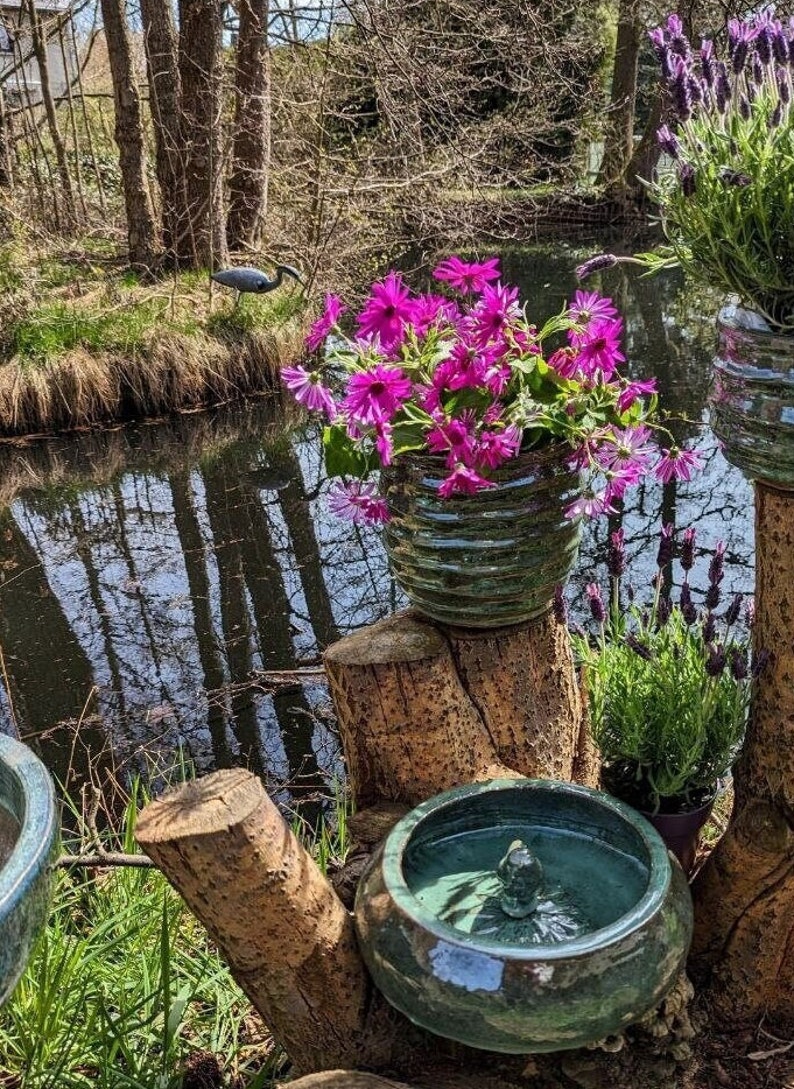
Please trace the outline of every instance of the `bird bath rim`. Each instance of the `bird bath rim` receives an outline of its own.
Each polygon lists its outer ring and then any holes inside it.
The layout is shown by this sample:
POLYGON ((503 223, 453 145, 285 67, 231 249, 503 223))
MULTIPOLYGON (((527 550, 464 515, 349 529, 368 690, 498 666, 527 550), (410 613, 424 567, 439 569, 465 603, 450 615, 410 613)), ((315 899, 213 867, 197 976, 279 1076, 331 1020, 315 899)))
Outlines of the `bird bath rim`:
POLYGON ((647 853, 648 880, 644 893, 631 909, 612 922, 579 937, 553 943, 520 944, 476 935, 476 947, 484 953, 491 952, 509 956, 514 961, 567 960, 599 951, 607 934, 611 943, 641 927, 657 913, 670 885, 675 860, 671 858, 658 832, 633 808, 603 792, 564 781, 520 778, 502 778, 455 787, 420 804, 398 822, 385 839, 382 856, 382 872, 384 884, 396 906, 439 940, 470 950, 473 936, 462 932, 428 911, 411 889, 404 875, 405 854, 417 830, 425 820, 459 804, 467 799, 505 790, 528 790, 540 788, 588 799, 609 810, 628 824, 639 837, 647 853))
POLYGON ((54 788, 50 777, 41 761, 28 747, 6 735, 0 735, 0 773, 10 778, 15 806, 9 813, 19 825, 19 830, 8 858, 0 867, 0 931, 6 919, 16 910, 19 898, 48 865, 58 828, 54 788))

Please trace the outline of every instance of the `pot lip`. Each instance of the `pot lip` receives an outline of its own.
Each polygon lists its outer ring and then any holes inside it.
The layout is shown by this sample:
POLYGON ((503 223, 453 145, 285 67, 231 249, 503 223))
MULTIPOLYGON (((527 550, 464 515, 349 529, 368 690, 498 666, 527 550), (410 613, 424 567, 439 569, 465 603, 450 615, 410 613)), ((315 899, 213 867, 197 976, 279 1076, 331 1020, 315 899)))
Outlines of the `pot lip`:
POLYGON ((28 892, 48 866, 50 854, 56 839, 58 826, 54 788, 49 774, 40 759, 25 745, 6 735, 0 735, 0 760, 7 768, 19 787, 23 800, 24 812, 11 814, 19 821, 20 831, 5 865, 0 866, 0 925, 17 907, 21 898, 28 892))
MULTIPOLYGON (((489 479, 500 480, 499 474, 508 475, 511 469, 529 459, 540 464, 559 461, 563 456, 573 456, 575 452, 572 446, 563 438, 557 436, 549 435, 542 441, 526 448, 522 445, 516 455, 504 462, 495 470, 489 470, 489 479)), ((411 450, 397 455, 389 466, 384 466, 380 471, 383 481, 390 480, 399 475, 400 467, 412 464, 431 470, 438 470, 443 476, 449 472, 444 454, 437 454, 421 450, 411 450)), ((578 470, 572 468, 571 475, 577 475, 578 470)))
POLYGON ((794 336, 793 332, 786 332, 771 327, 761 313, 750 306, 744 304, 737 298, 728 298, 718 310, 717 325, 719 330, 725 329, 757 339, 762 339, 769 342, 779 340, 788 346, 794 336), (752 324, 742 321, 742 315, 748 315, 752 321, 752 324))
POLYGON ((405 915, 446 944, 459 947, 469 955, 496 956, 514 961, 565 960, 585 956, 602 948, 606 934, 611 942, 621 939, 643 926, 661 910, 672 882, 672 869, 667 849, 660 835, 639 812, 608 794, 565 781, 518 778, 514 779, 494 779, 453 788, 420 804, 398 822, 386 838, 381 855, 383 881, 395 904, 405 915), (518 945, 477 936, 477 949, 472 948, 472 939, 448 924, 429 916, 420 916, 419 902, 403 877, 403 857, 413 834, 422 822, 441 807, 451 806, 481 794, 516 789, 569 793, 593 800, 605 806, 631 826, 643 841, 650 861, 648 882, 644 893, 631 909, 612 923, 582 937, 553 944, 518 945))

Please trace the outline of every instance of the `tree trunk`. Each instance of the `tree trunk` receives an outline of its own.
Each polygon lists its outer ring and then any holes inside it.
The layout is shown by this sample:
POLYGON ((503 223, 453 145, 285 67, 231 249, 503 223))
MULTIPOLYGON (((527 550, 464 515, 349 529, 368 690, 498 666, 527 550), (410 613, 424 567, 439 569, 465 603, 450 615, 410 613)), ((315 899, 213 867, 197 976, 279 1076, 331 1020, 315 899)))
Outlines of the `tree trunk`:
POLYGON ((129 259, 132 266, 147 269, 154 265, 157 253, 157 233, 146 168, 146 157, 139 94, 135 79, 131 43, 127 27, 126 9, 123 0, 100 0, 113 85, 115 112, 115 139, 118 147, 127 222, 129 259))
POLYGON ((352 919, 317 866, 286 825, 258 779, 244 769, 222 770, 189 783, 147 806, 139 816, 136 829, 137 841, 168 877, 217 943, 233 974, 279 1042, 287 1050, 298 1073, 358 1064, 382 1066, 390 1048, 388 1027, 394 1017, 381 1001, 373 1002, 372 985, 358 951, 352 919), (383 1031, 373 1030, 373 1020, 383 1026, 383 1031))
POLYGON ((794 495, 756 484, 756 592, 757 614, 754 636, 755 650, 769 650, 774 655, 755 691, 744 752, 735 769, 735 806, 728 830, 695 883, 696 925, 693 952, 701 964, 711 969, 710 1001, 717 1015, 731 1024, 764 1016, 784 1031, 794 1028, 794 766, 794 502, 794 495))
POLYGON ((11 164, 11 142, 10 119, 6 109, 5 97, 2 85, 0 85, 0 188, 10 188, 13 183, 13 176, 11 164))
POLYGON ((620 0, 618 15, 617 40, 609 107, 607 113, 603 156, 597 184, 609 187, 621 184, 633 151, 634 122, 637 87, 638 58, 642 40, 643 29, 638 10, 638 0, 620 0))
POLYGON ((177 237, 187 229, 183 187, 182 142, 179 105, 180 89, 177 55, 177 37, 170 0, 141 0, 141 10, 147 66, 150 105, 155 134, 155 166, 161 197, 161 212, 163 245, 167 255, 174 256, 177 237))
POLYGON ((594 755, 582 739, 586 734, 583 711, 566 633, 550 612, 534 622, 491 631, 451 630, 409 610, 342 639, 325 652, 324 661, 344 745, 349 779, 356 806, 363 809, 384 799, 414 805, 436 793, 468 781, 506 775, 576 779, 595 785, 597 770, 594 755))
POLYGON ((179 261, 194 268, 214 268, 226 262, 227 254, 223 191, 223 166, 221 148, 223 101, 223 83, 221 49, 221 5, 215 0, 179 0, 179 67, 184 165, 184 193, 187 209, 187 228, 176 240, 179 261))
POLYGON ((236 55, 236 103, 233 153, 234 162, 230 185, 227 229, 229 246, 236 250, 257 246, 266 212, 270 143, 270 56, 267 38, 269 0, 238 0, 239 32, 236 55))
POLYGON ((31 29, 31 42, 39 74, 40 90, 47 120, 48 128, 55 152, 58 174, 64 198, 66 218, 69 225, 76 223, 76 209, 65 145, 58 126, 54 102, 49 81, 49 67, 47 49, 47 40, 36 5, 35 0, 28 0, 27 11, 31 29))

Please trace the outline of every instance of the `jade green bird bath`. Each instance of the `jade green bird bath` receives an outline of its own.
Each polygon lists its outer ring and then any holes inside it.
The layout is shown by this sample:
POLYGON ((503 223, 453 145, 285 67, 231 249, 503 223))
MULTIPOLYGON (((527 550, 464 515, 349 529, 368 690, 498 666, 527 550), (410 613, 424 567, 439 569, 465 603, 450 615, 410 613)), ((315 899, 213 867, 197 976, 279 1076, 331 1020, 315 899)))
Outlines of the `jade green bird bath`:
POLYGON ((7 999, 26 966, 34 940, 46 920, 51 890, 50 860, 58 838, 58 823, 54 792, 50 776, 39 759, 24 744, 0 734, 0 1005, 7 999))
POLYGON ((454 789, 418 806, 395 826, 360 882, 356 902, 356 922, 362 953, 376 985, 392 1005, 421 1027, 464 1044, 497 1052, 530 1053, 583 1047, 617 1032, 659 1004, 684 964, 692 934, 692 904, 686 878, 652 826, 631 808, 605 794, 567 783, 538 780, 496 780, 454 789))

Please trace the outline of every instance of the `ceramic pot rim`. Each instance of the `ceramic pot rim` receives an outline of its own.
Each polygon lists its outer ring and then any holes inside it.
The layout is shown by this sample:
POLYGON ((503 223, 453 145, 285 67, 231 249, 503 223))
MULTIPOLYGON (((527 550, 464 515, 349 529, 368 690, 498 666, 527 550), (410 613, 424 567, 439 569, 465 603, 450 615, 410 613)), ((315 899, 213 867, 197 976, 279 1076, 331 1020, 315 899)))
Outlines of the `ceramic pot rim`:
POLYGON ((490 953, 518 961, 559 960, 588 955, 602 946, 607 932, 611 941, 619 940, 645 925, 664 905, 672 877, 672 869, 667 849, 660 835, 639 812, 608 794, 564 781, 519 778, 489 780, 454 788, 420 804, 398 822, 386 838, 383 849, 382 868, 384 883, 395 904, 413 921, 446 943, 459 946, 471 953, 472 938, 424 912, 403 876, 403 861, 406 850, 418 826, 441 808, 490 792, 512 789, 541 790, 570 793, 596 801, 625 821, 642 840, 649 857, 649 877, 645 892, 631 909, 612 923, 582 937, 553 944, 521 945, 498 941, 477 935, 477 947, 485 954, 490 953))
POLYGON ((6 735, 0 735, 0 760, 8 769, 20 788, 25 805, 24 814, 11 814, 19 820, 20 831, 6 864, 0 867, 0 924, 17 906, 19 898, 49 863, 49 858, 57 833, 58 825, 54 789, 50 776, 39 758, 25 745, 6 735))

